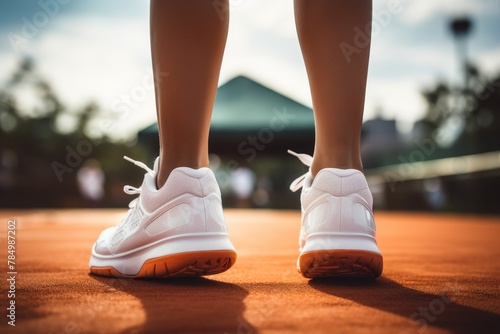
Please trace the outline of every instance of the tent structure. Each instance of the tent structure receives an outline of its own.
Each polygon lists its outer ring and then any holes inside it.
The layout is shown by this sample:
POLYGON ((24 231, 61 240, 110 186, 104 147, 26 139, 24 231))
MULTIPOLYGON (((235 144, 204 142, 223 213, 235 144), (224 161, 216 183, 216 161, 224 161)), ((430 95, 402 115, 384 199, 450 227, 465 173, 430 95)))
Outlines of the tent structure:
MULTIPOLYGON (((218 88, 212 117, 209 143, 210 151, 222 156, 232 157, 234 159, 253 159, 256 155, 285 154, 287 149, 291 149, 301 152, 307 152, 311 154, 314 146, 314 122, 312 109, 293 100, 245 76, 237 76, 218 88)), ((152 150, 156 154, 158 146, 158 128, 156 123, 139 132, 139 142, 152 150)))

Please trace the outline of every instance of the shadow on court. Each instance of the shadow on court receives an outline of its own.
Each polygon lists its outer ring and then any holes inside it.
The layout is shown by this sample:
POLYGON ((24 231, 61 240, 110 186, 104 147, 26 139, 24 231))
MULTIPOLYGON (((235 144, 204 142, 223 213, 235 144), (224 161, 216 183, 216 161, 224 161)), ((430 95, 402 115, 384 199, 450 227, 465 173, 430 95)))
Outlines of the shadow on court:
POLYGON ((153 279, 113 279, 100 277, 89 274, 89 277, 109 286, 110 291, 121 291, 139 299, 146 316, 145 322, 141 325, 126 329, 122 334, 143 333, 229 333, 257 333, 256 329, 251 326, 243 317, 245 307, 243 302, 249 292, 235 284, 221 282, 201 277, 185 278, 153 279))
POLYGON ((438 327, 456 333, 492 333, 498 331, 500 322, 500 315, 468 306, 461 305, 455 302, 455 291, 443 291, 440 295, 427 293, 406 287, 388 278, 382 277, 376 280, 323 279, 315 279, 308 282, 311 287, 326 294, 350 300, 362 305, 408 318, 408 329, 400 333, 415 332, 421 333, 429 327, 438 327))

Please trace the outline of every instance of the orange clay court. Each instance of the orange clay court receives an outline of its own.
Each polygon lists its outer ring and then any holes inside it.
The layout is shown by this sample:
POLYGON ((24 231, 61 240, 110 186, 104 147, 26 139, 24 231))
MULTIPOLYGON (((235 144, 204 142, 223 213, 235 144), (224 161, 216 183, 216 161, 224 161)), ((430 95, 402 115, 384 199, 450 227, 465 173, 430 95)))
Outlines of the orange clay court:
POLYGON ((31 210, 27 211, 1 211, 1 304, 0 333, 295 333, 500 333, 500 217, 377 212, 378 243, 384 256, 384 273, 376 280, 333 279, 323 280, 307 280, 296 272, 295 263, 298 253, 297 241, 300 219, 299 211, 225 210, 228 228, 238 253, 236 264, 228 272, 203 278, 135 279, 106 278, 90 275, 87 267, 91 247, 102 229, 116 224, 123 216, 125 210, 31 210), (16 223, 15 327, 8 325, 10 283, 7 265, 7 225, 13 217, 16 223))

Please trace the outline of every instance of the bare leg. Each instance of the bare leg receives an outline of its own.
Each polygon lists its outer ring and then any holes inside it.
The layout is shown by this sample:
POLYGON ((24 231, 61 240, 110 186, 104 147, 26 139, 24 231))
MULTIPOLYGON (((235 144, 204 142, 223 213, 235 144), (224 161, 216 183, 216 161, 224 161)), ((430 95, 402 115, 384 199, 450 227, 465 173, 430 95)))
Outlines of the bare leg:
MULTIPOLYGON (((158 188, 163 185, 173 169, 181 166, 195 168, 208 167, 208 137, 211 115, 217 87, 221 63, 226 41, 229 19, 228 11, 222 18, 213 4, 213 0, 151 0, 151 44, 155 86, 160 143, 160 162, 157 182, 158 188)), ((218 1, 219 7, 228 7, 228 1, 218 1)))
POLYGON ((369 43, 356 54, 352 55, 350 63, 346 59, 340 47, 342 42, 354 45, 355 27, 362 29, 371 21, 372 1, 368 0, 352 1, 348 0, 294 0, 296 24, 300 43, 308 75, 314 108, 316 132, 316 140, 313 163, 310 170, 314 176, 323 168, 332 167, 345 169, 350 168, 362 170, 362 165, 360 155, 360 138, 369 56, 369 43))

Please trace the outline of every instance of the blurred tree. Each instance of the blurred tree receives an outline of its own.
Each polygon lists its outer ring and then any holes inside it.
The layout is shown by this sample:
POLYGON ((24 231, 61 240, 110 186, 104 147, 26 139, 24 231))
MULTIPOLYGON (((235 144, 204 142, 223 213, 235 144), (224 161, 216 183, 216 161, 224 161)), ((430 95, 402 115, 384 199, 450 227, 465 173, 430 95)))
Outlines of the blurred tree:
MULTIPOLYGON (((434 88, 425 90, 423 94, 428 106, 426 115, 423 120, 417 122, 419 130, 415 139, 414 144, 402 156, 410 156, 412 152, 426 153, 419 143, 426 143, 429 154, 420 154, 421 158, 428 160, 450 157, 456 157, 487 152, 496 152, 500 150, 500 74, 489 78, 481 72, 474 66, 467 64, 466 68, 467 85, 459 88, 442 83, 436 84, 434 88)), ((440 178, 436 189, 445 195, 442 210, 464 212, 487 213, 499 213, 496 193, 500 183, 500 168, 492 170, 468 174, 458 174, 440 178)), ((401 192, 390 194, 391 198, 386 200, 399 209, 431 209, 424 204, 415 206, 416 199, 409 200, 409 194, 421 199, 430 180, 416 180, 405 185, 406 197, 401 192)))
POLYGON ((3 87, 0 87, 0 207, 59 207, 84 205, 76 183, 76 174, 88 158, 99 160, 106 177, 106 185, 105 190, 108 194, 102 205, 123 205, 127 198, 120 193, 124 180, 131 182, 130 174, 137 175, 136 182, 139 182, 140 172, 132 164, 122 163, 122 155, 129 155, 142 160, 145 156, 144 150, 132 143, 116 143, 100 131, 91 131, 90 125, 93 120, 104 117, 97 103, 90 102, 77 110, 70 110, 65 107, 48 82, 39 76, 31 59, 24 59, 3 87), (97 133, 101 135, 89 137, 87 133, 97 133))
POLYGON ((433 132, 442 125, 449 115, 450 111, 450 102, 451 92, 449 87, 442 83, 438 83, 434 88, 425 90, 422 92, 423 96, 427 103, 428 107, 426 114, 424 118, 425 124, 427 128, 424 134, 425 136, 429 136, 433 132))
POLYGON ((470 154, 488 151, 500 150, 500 140, 498 136, 500 132, 500 74, 490 80, 471 64, 468 64, 466 68, 468 80, 466 86, 462 88, 451 87, 443 82, 439 83, 433 88, 422 92, 428 106, 423 122, 428 128, 419 135, 426 138, 434 138, 438 145, 449 148, 451 155, 457 155, 470 154))
POLYGON ((465 128, 457 144, 460 145, 468 145, 473 153, 489 151, 500 150, 500 74, 495 77, 490 81, 484 76, 472 65, 467 68, 469 80, 469 85, 466 92, 467 97, 465 120, 465 128))

